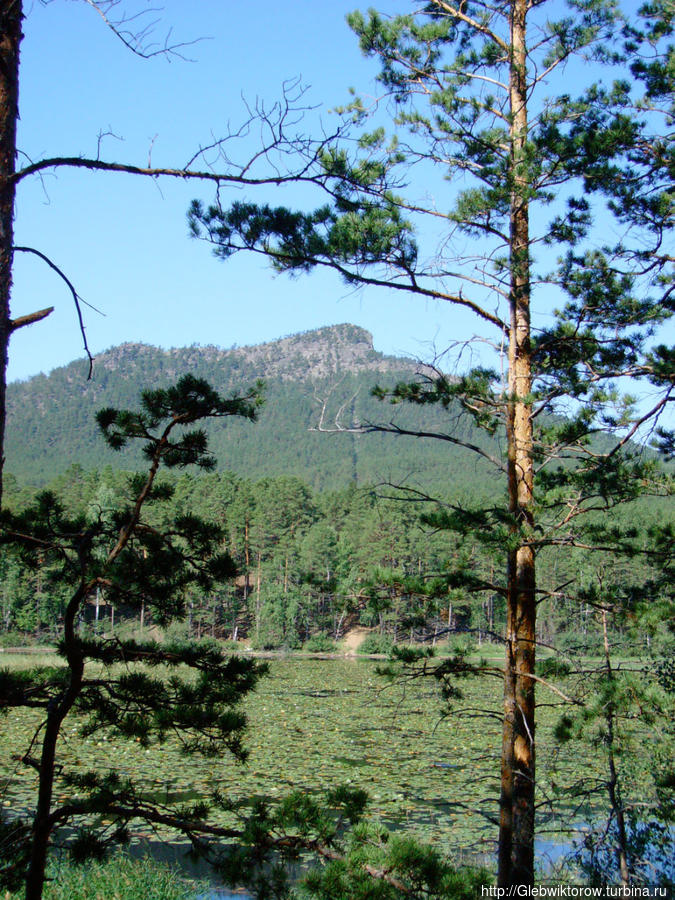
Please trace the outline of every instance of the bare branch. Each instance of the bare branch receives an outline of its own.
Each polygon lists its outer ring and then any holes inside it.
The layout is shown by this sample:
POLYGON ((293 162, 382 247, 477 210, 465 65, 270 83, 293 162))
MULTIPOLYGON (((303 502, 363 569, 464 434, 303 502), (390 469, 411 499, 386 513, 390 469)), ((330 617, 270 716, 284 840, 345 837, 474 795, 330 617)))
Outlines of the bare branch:
POLYGON ((84 157, 53 157, 33 163, 15 173, 11 178, 16 182, 30 175, 43 170, 63 167, 84 168, 88 169, 156 177, 160 176, 211 181, 220 184, 228 182, 245 185, 279 184, 285 181, 298 181, 298 175, 286 176, 277 174, 271 177, 257 178, 207 171, 158 167, 145 167, 84 157))
POLYGON ((27 325, 32 324, 45 318, 53 312, 54 307, 50 307, 10 320, 9 325, 10 331, 14 331, 27 325))
POLYGON ((532 673, 521 672, 516 669, 516 674, 517 674, 524 678, 527 678, 540 683, 567 702, 576 705, 582 706, 583 702, 577 699, 571 698, 562 691, 545 679, 532 673))
POLYGON ((485 25, 465 14, 460 7, 444 0, 433 0, 433 5, 442 10, 452 17, 460 20, 476 31, 486 36, 502 49, 505 54, 510 55, 511 50, 508 44, 494 32, 485 25))
MULTIPOLYGON (((436 300, 467 307, 478 316, 496 326, 504 333, 508 333, 508 327, 505 321, 495 313, 491 313, 475 302, 463 296, 461 289, 457 294, 435 289, 425 288, 417 283, 414 273, 405 269, 404 273, 409 279, 408 283, 390 279, 367 276, 362 273, 349 270, 335 260, 326 260, 295 254, 294 262, 300 262, 332 269, 340 274, 351 284, 376 286, 406 292, 436 300)), ((234 251, 247 250, 278 262, 282 267, 289 259, 281 252, 276 252, 269 247, 262 248, 246 245, 230 247, 234 251)), ((211 242, 206 238, 206 243, 211 242)))
POLYGON ((660 398, 657 404, 636 421, 630 430, 615 446, 607 455, 608 459, 617 452, 627 443, 631 440, 640 427, 648 421, 653 421, 653 426, 657 422, 667 403, 672 402, 673 398, 670 396, 673 392, 674 388, 670 387, 664 396, 660 398))
MULTIPOLYGON (((81 303, 88 305, 80 296, 72 283, 61 269, 48 257, 43 253, 34 248, 20 246, 16 246, 12 248, 16 252, 22 252, 35 255, 41 259, 54 271, 55 271, 68 287, 73 298, 78 318, 79 326, 83 341, 84 349, 88 359, 89 365, 87 380, 90 380, 92 375, 94 358, 91 353, 88 345, 81 307, 81 303)), ((53 309, 53 307, 48 310, 41 311, 44 315, 32 314, 34 316, 39 315, 39 318, 33 318, 32 321, 37 321, 47 316, 53 309)), ((14 325, 14 328, 21 327, 21 325, 14 325)), ((21 324, 30 324, 28 321, 21 324)), ((22 320, 15 320, 16 323, 22 320)))
MULTIPOLYGON (((486 459, 501 471, 505 473, 506 467, 503 462, 482 449, 477 445, 442 432, 428 432, 403 428, 392 422, 385 424, 366 423, 362 425, 346 427, 341 425, 337 416, 335 422, 336 428, 327 428, 322 426, 323 416, 323 410, 319 425, 311 430, 326 433, 350 433, 354 434, 385 433, 422 438, 431 438, 444 441, 471 450, 486 459)), ((338 411, 338 416, 344 408, 345 404, 338 411)))
POLYGON ((115 20, 110 13, 118 6, 119 0, 83 0, 86 4, 96 11, 110 31, 134 54, 144 59, 148 59, 159 56, 165 56, 170 62, 171 56, 190 61, 181 51, 186 48, 201 42, 205 38, 173 43, 171 41, 171 28, 167 33, 163 43, 159 45, 150 42, 150 38, 157 24, 157 19, 142 21, 142 18, 160 11, 156 8, 149 8, 133 15, 127 15, 115 20), (133 30, 129 27, 133 22, 133 30))

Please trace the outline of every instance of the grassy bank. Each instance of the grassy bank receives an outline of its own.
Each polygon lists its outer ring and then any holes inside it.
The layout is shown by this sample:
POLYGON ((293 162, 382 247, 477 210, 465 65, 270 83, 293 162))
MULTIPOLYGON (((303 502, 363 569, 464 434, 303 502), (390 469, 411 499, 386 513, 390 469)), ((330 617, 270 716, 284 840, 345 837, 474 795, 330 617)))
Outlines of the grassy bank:
MULTIPOLYGON (((203 889, 200 885, 188 882, 174 870, 149 858, 133 860, 121 853, 108 860, 78 865, 60 863, 52 864, 44 894, 44 900, 194 900, 203 889)), ((6 895, 7 900, 21 900, 24 891, 6 895)))

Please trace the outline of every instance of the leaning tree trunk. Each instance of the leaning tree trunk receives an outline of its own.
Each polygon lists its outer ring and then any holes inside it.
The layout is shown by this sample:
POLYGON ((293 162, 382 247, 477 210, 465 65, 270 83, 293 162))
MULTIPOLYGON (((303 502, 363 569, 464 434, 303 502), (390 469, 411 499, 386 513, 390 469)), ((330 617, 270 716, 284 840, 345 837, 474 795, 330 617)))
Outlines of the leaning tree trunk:
POLYGON ((3 0, 0 4, 0 504, 2 500, 2 472, 4 460, 4 444, 6 409, 6 374, 8 358, 8 347, 12 329, 10 302, 13 253, 13 227, 15 196, 14 178, 16 153, 16 131, 18 115, 19 48, 21 39, 22 7, 21 0, 3 0))
POLYGON ((534 840, 535 728, 534 687, 535 642, 535 558, 529 539, 533 523, 533 440, 531 407, 532 367, 530 339, 530 294, 528 201, 529 181, 526 150, 528 121, 527 106, 525 22, 527 6, 526 0, 513 0, 511 8, 511 59, 509 88, 511 117, 510 310, 508 401, 507 420, 509 506, 516 540, 508 559, 507 617, 499 855, 499 885, 532 884, 534 875, 534 840))

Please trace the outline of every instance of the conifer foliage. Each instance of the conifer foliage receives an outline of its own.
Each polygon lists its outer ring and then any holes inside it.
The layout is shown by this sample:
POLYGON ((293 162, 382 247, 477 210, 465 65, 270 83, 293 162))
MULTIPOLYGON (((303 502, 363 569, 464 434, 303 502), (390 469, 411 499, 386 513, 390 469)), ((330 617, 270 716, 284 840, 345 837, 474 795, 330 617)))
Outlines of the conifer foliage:
MULTIPOLYGON (((673 398, 672 350, 654 340, 657 329, 672 315, 672 98, 673 90, 672 5, 666 2, 645 3, 638 16, 610 0, 503 0, 433 0, 402 16, 354 13, 347 18, 364 52, 379 64, 379 97, 367 101, 356 95, 343 111, 354 125, 353 141, 328 142, 319 162, 324 193, 317 208, 301 211, 239 201, 228 208, 194 202, 189 213, 193 234, 211 243, 222 260, 242 250, 267 256, 277 270, 295 273, 328 266, 352 285, 372 285, 469 310, 475 315, 481 341, 493 345, 502 358, 498 365, 473 369, 455 382, 439 376, 383 394, 394 402, 459 404, 477 426, 499 436, 504 452, 491 460, 509 498, 501 508, 462 511, 445 517, 445 526, 486 544, 498 537, 506 552, 506 569, 490 588, 505 597, 507 615, 499 842, 499 883, 503 887, 534 882, 536 617, 538 600, 559 590, 539 583, 538 555, 554 548, 625 549, 628 537, 605 525, 584 528, 588 513, 602 514, 658 485, 649 462, 635 455, 628 443, 652 423, 666 451, 673 444, 663 416, 673 398), (635 407, 628 393, 637 378, 650 386, 651 406, 635 407), (607 435, 606 449, 595 450, 589 440, 601 430, 607 435)), ((450 416, 447 431, 437 437, 463 443, 450 416)))
POLYGON ((3 513, 2 542, 15 548, 26 566, 48 566, 51 590, 69 591, 58 652, 64 664, 17 673, 0 673, 1 711, 27 707, 40 713, 30 745, 21 749, 17 760, 38 772, 38 794, 34 816, 26 826, 8 826, 12 864, 3 871, 7 881, 25 878, 27 900, 42 897, 48 847, 65 825, 79 829, 69 848, 76 857, 101 855, 110 844, 127 840, 127 825, 136 818, 167 825, 191 835, 204 815, 203 806, 175 810, 151 801, 130 778, 113 770, 72 771, 60 751, 64 722, 74 714, 86 733, 132 739, 149 748, 169 733, 178 738, 185 752, 217 756, 229 751, 242 760, 247 755, 241 739, 246 717, 238 708, 240 700, 254 687, 264 667, 238 657, 226 658, 216 644, 190 641, 161 643, 87 634, 79 626, 87 603, 99 593, 109 602, 144 611, 160 624, 183 615, 186 592, 193 584, 205 589, 234 575, 234 563, 222 550, 222 533, 194 515, 175 515, 160 528, 153 524, 152 509, 170 497, 170 487, 155 480, 161 467, 214 466, 200 422, 209 418, 237 416, 254 421, 261 398, 260 384, 244 396, 222 398, 205 382, 187 374, 172 388, 143 392, 140 412, 103 409, 97 418, 107 442, 117 449, 132 441, 141 440, 148 463, 147 471, 129 478, 127 501, 109 508, 90 509, 88 515, 68 515, 53 493, 43 492, 32 506, 19 514, 3 513))

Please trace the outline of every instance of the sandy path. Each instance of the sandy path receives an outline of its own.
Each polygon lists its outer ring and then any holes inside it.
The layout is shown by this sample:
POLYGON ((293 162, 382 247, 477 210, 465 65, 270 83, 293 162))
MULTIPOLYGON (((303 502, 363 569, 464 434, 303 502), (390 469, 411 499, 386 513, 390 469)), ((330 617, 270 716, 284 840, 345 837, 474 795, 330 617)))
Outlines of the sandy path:
POLYGON ((341 645, 346 654, 350 656, 355 655, 358 649, 367 636, 373 631, 371 629, 360 626, 356 626, 349 631, 341 642, 341 645))

